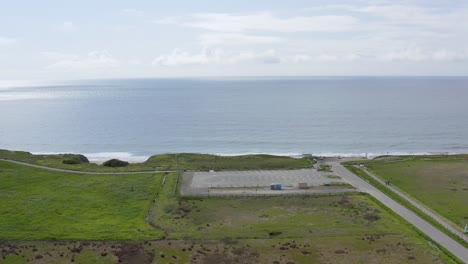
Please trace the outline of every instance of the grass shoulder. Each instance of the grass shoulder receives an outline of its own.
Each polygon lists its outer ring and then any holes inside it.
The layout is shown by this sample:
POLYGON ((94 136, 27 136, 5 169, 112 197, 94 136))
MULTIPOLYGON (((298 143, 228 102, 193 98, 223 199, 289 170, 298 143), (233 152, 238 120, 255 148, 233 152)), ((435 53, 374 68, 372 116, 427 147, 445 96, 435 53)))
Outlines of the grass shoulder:
POLYGON ((461 231, 467 223, 468 213, 466 209, 466 202, 468 195, 468 155, 425 155, 421 156, 384 156, 372 160, 347 163, 348 165, 357 164, 364 164, 368 170, 380 178, 385 181, 390 181, 393 186, 420 203, 425 205, 425 207, 442 217, 454 227, 461 231))
POLYGON ((423 219, 443 232, 467 248, 468 244, 465 241, 456 235, 451 232, 439 223, 406 200, 392 191, 381 184, 366 173, 360 169, 355 167, 351 165, 345 165, 346 168, 358 176, 362 178, 387 195, 397 202, 404 206, 415 213, 423 219))

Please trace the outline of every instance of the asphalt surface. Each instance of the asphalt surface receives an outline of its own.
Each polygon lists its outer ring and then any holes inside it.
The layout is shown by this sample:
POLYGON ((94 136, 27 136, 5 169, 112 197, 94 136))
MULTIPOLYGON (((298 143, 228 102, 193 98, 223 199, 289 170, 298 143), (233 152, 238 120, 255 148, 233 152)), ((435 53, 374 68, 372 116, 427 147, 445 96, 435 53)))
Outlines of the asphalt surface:
POLYGON ((332 166, 332 170, 346 181, 361 191, 367 192, 410 223, 453 254, 458 258, 465 263, 468 263, 468 249, 463 246, 439 230, 405 207, 401 205, 376 188, 366 181, 362 179, 348 170, 336 160, 331 159, 326 162, 332 166))
POLYGON ((281 195, 302 194, 306 195, 313 194, 329 194, 355 192, 355 188, 344 186, 324 186, 325 183, 336 182, 345 182, 341 179, 327 177, 333 173, 325 172, 321 172, 311 169, 300 169, 298 170, 273 170, 233 171, 211 172, 185 172, 182 182, 181 195, 214 196, 260 196, 281 195), (270 183, 282 183, 282 190, 270 190, 270 183), (308 183, 309 189, 298 189, 298 183, 308 183))
POLYGON ((194 172, 192 184, 192 188, 228 187, 242 187, 269 186, 273 183, 278 183, 283 185, 283 187, 289 186, 293 186, 297 187, 299 183, 306 183, 310 186, 320 186, 332 182, 343 182, 343 180, 339 178, 330 178, 329 175, 333 175, 333 173, 321 171, 314 169, 298 169, 294 170, 258 170, 236 171, 224 171, 202 172, 194 172))

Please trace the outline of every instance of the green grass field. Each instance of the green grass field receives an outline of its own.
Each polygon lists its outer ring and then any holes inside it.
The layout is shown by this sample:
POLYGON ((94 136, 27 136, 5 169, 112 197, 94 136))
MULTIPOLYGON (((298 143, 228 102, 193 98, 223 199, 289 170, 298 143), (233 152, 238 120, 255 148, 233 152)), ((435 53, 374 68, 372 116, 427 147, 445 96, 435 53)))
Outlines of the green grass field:
POLYGON ((385 180, 389 180, 392 184, 420 202, 449 220, 461 229, 468 223, 468 209, 467 205, 468 197, 468 157, 460 155, 458 156, 435 156, 405 157, 385 163, 383 159, 378 159, 375 161, 366 164, 367 168, 378 176, 385 180))
POLYGON ((364 194, 325 196, 314 196, 211 198, 179 197, 176 191, 180 184, 175 173, 164 174, 106 175, 80 175, 49 171, 0 161, 0 263, 150 263, 186 263, 191 261, 200 263, 311 263, 454 263, 445 254, 433 247, 408 224, 364 194), (148 214, 151 223, 144 221, 148 214))
POLYGON ((146 164, 152 166, 158 166, 167 169, 183 169, 207 171, 208 170, 236 170, 275 169, 289 169, 308 168, 312 166, 312 160, 308 158, 293 158, 284 156, 262 155, 223 156, 204 154, 199 154, 182 153, 178 154, 163 154, 150 157, 145 163, 146 164))
MULTIPOLYGON (((166 238, 172 241, 193 241, 204 244, 207 240, 213 243, 230 244, 243 244, 247 241, 254 241, 249 247, 255 251, 263 252, 262 256, 272 255, 267 261, 274 261, 279 252, 287 253, 291 261, 301 263, 321 262, 342 263, 366 263, 371 259, 376 263, 394 263, 411 261, 412 263, 437 262, 451 262, 444 254, 435 250, 407 223, 387 209, 383 208, 367 195, 363 194, 322 196, 250 197, 173 197, 172 192, 176 179, 170 178, 157 199, 153 223, 165 232, 166 238), (313 244, 314 250, 305 255, 301 253, 305 244, 313 244), (291 248, 283 244, 301 244, 296 241, 302 241, 302 247, 291 248), (403 250, 395 246, 404 244, 409 248, 403 250), (340 255, 343 249, 347 252, 347 256, 340 255)), ((263 263, 268 262, 262 257, 263 263)))
POLYGON ((151 156, 147 161, 138 163, 132 163, 125 167, 112 168, 93 163, 65 164, 62 162, 74 154, 35 155, 28 152, 20 151, 0 150, 0 158, 25 162, 33 164, 56 168, 80 171, 107 172, 122 172, 141 171, 164 170, 182 170, 184 169, 202 171, 215 170, 236 170, 277 169, 294 169, 307 168, 311 167, 314 161, 312 157, 294 158, 283 156, 261 155, 222 156, 203 154, 184 153, 174 154, 162 154, 151 156))
POLYGON ((221 239, 227 237, 235 239, 261 238, 265 239, 273 237, 278 238, 299 238, 321 236, 342 236, 359 235, 364 233, 387 234, 401 233, 406 228, 387 213, 383 211, 365 196, 357 195, 350 195, 346 196, 326 196, 308 197, 304 196, 241 198, 221 198, 183 199, 176 202, 177 204, 169 203, 158 216, 156 221, 162 229, 167 230, 168 238, 173 239, 221 239))
POLYGON ((41 240, 46 239, 69 240, 95 240, 110 239, 115 240, 128 239, 132 240, 143 239, 157 239, 163 236, 161 232, 153 228, 145 222, 146 215, 156 194, 156 188, 161 182, 163 174, 117 175, 81 175, 53 172, 0 161, 0 240, 41 240))

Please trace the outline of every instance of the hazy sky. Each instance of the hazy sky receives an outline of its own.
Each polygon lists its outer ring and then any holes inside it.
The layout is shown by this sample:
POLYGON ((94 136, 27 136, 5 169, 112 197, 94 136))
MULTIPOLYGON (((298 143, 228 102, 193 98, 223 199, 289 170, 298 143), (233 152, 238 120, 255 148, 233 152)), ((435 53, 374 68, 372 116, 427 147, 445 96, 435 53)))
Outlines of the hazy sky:
POLYGON ((0 17, 0 81, 12 80, 105 78, 199 76, 224 76, 331 75, 468 75, 468 1, 433 0, 429 1, 376 1, 248 0, 140 1, 93 1, 89 0, 71 1, 44 1, 1 0, 0 17))

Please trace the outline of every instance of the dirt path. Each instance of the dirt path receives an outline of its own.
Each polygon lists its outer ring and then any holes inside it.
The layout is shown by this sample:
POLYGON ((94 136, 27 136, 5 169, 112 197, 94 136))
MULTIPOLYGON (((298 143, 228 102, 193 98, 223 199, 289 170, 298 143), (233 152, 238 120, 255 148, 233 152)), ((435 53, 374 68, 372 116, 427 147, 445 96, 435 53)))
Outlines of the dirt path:
POLYGON ((113 175, 120 174, 118 175, 133 174, 147 174, 165 172, 178 172, 175 170, 165 170, 143 171, 121 172, 103 172, 81 171, 71 170, 56 168, 50 167, 23 162, 5 159, 0 159, 1 161, 5 161, 13 163, 27 166, 37 168, 43 169, 51 171, 62 172, 80 174, 92 174, 97 175, 95 174, 104 175, 113 175))

